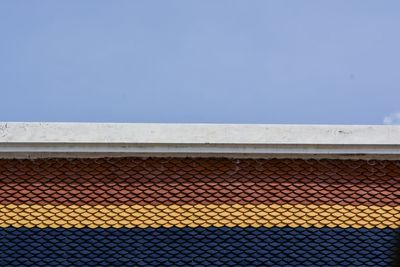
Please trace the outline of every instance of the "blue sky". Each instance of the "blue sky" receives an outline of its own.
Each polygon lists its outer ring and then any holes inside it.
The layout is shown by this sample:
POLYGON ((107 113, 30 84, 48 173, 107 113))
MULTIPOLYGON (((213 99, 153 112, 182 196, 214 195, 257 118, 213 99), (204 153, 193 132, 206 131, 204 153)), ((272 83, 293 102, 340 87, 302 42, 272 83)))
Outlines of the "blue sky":
POLYGON ((216 0, 146 1, 16 1, 0 1, 0 87, 1 93, 0 120, 8 121, 163 122, 234 123, 309 123, 371 124, 394 123, 400 120, 400 31, 400 1, 352 0, 318 1, 253 0, 249 1, 216 0))

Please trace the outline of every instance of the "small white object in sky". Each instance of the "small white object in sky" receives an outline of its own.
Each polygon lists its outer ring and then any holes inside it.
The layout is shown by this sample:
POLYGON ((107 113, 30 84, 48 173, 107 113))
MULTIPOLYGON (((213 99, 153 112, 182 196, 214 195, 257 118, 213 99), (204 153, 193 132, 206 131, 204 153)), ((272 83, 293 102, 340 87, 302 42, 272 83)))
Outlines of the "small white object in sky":
POLYGON ((393 113, 389 115, 384 117, 383 122, 384 124, 389 125, 400 125, 400 112, 396 112, 394 113, 393 113))

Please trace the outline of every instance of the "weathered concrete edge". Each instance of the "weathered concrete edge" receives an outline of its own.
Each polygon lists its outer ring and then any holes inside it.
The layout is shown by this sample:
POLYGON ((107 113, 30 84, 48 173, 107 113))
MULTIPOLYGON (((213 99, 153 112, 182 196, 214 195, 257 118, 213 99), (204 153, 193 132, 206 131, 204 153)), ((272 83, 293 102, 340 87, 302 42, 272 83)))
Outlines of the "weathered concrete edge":
POLYGON ((400 159, 400 126, 394 126, 298 125, 221 125, 199 124, 141 124, 53 123, 0 123, 0 158, 86 157, 122 157, 126 156, 155 157, 228 157, 237 158, 242 157, 265 158, 340 158, 365 159, 400 159))
POLYGON ((302 158, 309 159, 314 158, 318 159, 323 158, 350 159, 375 159, 400 160, 400 146, 390 146, 386 145, 380 146, 352 145, 274 145, 216 145, 208 144, 200 145, 192 144, 194 145, 184 144, 180 145, 174 144, 71 144, 49 144, 44 144, 5 144, 0 145, 0 158, 91 158, 114 157, 216 157, 239 158, 302 158))

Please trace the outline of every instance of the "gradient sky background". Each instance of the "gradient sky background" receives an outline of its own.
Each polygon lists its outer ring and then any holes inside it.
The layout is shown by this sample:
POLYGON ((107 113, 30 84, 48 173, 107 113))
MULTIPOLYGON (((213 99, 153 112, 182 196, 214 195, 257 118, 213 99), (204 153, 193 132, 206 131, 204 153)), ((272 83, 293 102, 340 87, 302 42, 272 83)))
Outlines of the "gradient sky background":
POLYGON ((313 1, 257 0, 245 1, 220 0, 142 1, 81 1, 15 1, 0 1, 0 88, 1 92, 0 121, 83 121, 106 122, 198 122, 221 123, 318 123, 371 124, 395 123, 400 121, 400 80, 400 0, 355 0, 313 1))

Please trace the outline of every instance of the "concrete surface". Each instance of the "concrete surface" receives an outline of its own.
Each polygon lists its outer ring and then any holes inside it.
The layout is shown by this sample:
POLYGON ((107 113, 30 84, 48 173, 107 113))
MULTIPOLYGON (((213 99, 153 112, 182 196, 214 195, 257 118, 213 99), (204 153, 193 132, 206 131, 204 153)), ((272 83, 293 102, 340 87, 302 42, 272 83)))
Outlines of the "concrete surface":
POLYGON ((336 125, 249 125, 219 124, 139 124, 117 123, 34 123, 0 122, 0 158, 19 157, 25 158, 46 157, 93 157, 116 156, 212 156, 235 157, 284 157, 319 158, 375 158, 400 159, 400 126, 336 125))

